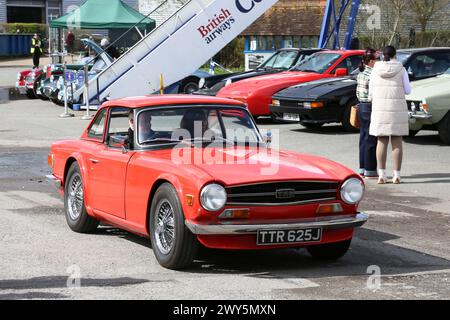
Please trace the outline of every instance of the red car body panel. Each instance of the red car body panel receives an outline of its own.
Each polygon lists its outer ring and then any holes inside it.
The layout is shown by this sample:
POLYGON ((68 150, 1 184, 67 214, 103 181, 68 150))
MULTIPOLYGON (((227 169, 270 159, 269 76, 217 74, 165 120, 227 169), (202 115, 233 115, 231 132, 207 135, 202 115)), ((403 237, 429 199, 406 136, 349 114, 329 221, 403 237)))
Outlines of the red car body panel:
MULTIPOLYGON (((238 157, 253 158, 251 164, 209 164, 205 162, 179 165, 172 160, 172 149, 123 152, 119 149, 112 149, 102 142, 88 138, 86 129, 80 139, 55 142, 50 150, 53 157, 53 175, 59 181, 61 194, 63 194, 66 173, 71 163, 77 160, 83 180, 85 206, 88 213, 99 220, 149 238, 148 215, 153 194, 161 183, 168 182, 176 189, 186 220, 201 225, 221 224, 219 216, 223 211, 234 206, 227 206, 221 211, 213 213, 206 211, 200 204, 200 191, 207 183, 216 182, 227 187, 246 184, 279 181, 328 181, 343 183, 348 177, 358 177, 354 172, 343 166, 326 159, 284 151, 274 151, 270 154, 262 156, 256 147, 214 148, 216 152, 238 157), (279 166, 277 175, 267 176, 260 176, 260 167, 275 163, 279 166), (187 194, 195 197, 191 206, 185 200, 187 194), (94 156, 98 163, 90 161, 94 156)), ((240 222, 260 223, 326 216, 317 214, 318 205, 326 203, 340 203, 344 211, 333 216, 357 216, 357 205, 349 205, 339 199, 332 201, 297 206, 258 206, 250 207, 251 217, 240 222)), ((242 103, 232 100, 201 96, 178 96, 168 95, 124 99, 106 102, 102 107, 122 106, 132 108, 155 106, 192 105, 225 105, 242 107, 242 103)), ((261 249, 256 244, 256 235, 197 235, 198 239, 205 247, 224 249, 261 249)), ((324 230, 322 243, 336 242, 351 239, 354 228, 336 230, 324 230)), ((187 148, 181 152, 191 152, 190 156, 195 157, 194 152, 203 149, 187 148)), ((264 249, 288 247, 293 245, 263 246, 264 249)))
POLYGON ((262 76, 244 80, 229 85, 220 90, 216 96, 233 99, 246 103, 251 114, 255 116, 262 116, 271 115, 270 106, 273 95, 282 90, 292 86, 321 79, 336 77, 332 73, 337 66, 345 59, 351 56, 357 55, 362 56, 365 51, 357 50, 350 50, 346 51, 326 51, 320 53, 337 53, 342 56, 329 68, 323 74, 294 71, 287 71, 280 73, 262 76))

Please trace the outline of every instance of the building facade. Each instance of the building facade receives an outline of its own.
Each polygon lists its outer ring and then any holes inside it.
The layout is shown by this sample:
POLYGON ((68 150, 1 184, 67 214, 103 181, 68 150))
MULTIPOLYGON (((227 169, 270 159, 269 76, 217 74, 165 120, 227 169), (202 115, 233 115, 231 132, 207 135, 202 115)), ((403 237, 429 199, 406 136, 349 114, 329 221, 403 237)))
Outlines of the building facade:
POLYGON ((242 33, 245 38, 245 61, 246 69, 251 69, 262 62, 276 50, 283 48, 313 48, 317 47, 324 13, 326 4, 326 0, 280 0, 259 19, 246 30, 242 33))

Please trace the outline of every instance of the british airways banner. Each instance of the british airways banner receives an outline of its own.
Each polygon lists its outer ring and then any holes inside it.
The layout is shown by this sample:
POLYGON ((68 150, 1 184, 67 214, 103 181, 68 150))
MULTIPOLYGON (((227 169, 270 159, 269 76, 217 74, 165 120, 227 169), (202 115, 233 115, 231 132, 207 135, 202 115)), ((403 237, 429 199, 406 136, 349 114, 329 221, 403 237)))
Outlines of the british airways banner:
MULTIPOLYGON (((210 59, 218 52, 241 33, 279 0, 191 0, 173 16, 154 30, 102 73, 97 80, 92 81, 100 91, 100 100, 106 97, 115 98, 153 93, 158 91, 160 87, 160 75, 163 74, 166 86, 173 84, 190 75, 210 59)), ((91 90, 90 96, 94 95, 96 90, 91 90)))

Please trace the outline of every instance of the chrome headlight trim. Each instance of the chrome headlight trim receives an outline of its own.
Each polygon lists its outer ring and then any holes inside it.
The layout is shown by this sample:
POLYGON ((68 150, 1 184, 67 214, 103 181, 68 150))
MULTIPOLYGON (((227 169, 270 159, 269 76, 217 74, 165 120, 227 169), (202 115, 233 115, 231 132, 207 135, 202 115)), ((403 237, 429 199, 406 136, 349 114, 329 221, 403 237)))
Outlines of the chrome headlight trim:
POLYGON ((363 198, 365 192, 365 188, 364 184, 360 179, 356 178, 349 178, 349 179, 345 181, 341 187, 340 193, 341 197, 342 200, 346 203, 352 205, 354 205, 360 202, 363 198))
POLYGON ((203 187, 200 194, 200 200, 202 207, 206 210, 211 212, 215 212, 221 210, 225 205, 227 201, 227 195, 226 191, 224 187, 220 185, 215 183, 211 183, 203 187))

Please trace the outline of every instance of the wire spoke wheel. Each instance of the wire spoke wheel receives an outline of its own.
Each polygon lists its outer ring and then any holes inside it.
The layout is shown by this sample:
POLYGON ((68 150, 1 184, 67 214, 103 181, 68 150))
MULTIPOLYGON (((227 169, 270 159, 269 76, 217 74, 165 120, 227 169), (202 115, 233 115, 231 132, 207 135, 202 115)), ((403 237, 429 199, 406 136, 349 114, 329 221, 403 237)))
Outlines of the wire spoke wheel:
POLYGON ((160 252, 165 255, 169 254, 173 247, 175 240, 176 235, 175 230, 174 211, 172 206, 168 200, 164 199, 160 201, 157 207, 156 213, 157 215, 157 219, 155 219, 155 234, 156 244, 160 252))
POLYGON ((70 181, 69 185, 68 204, 68 211, 70 219, 74 221, 78 220, 82 212, 84 199, 83 188, 81 177, 80 175, 75 174, 70 181))

